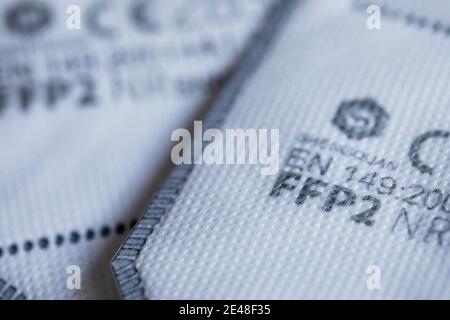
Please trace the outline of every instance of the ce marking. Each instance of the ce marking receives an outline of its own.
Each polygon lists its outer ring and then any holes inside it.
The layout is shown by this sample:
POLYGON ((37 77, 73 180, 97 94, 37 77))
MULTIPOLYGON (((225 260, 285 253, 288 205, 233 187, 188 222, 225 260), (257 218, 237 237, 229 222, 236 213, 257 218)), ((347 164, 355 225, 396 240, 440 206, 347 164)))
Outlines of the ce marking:
POLYGON ((428 140, 437 138, 446 139, 450 138, 450 132, 438 130, 429 131, 417 137, 413 142, 410 148, 409 153, 409 158, 413 167, 417 168, 421 173, 431 175, 433 174, 434 169, 430 166, 423 162, 420 158, 419 152, 422 144, 428 140))

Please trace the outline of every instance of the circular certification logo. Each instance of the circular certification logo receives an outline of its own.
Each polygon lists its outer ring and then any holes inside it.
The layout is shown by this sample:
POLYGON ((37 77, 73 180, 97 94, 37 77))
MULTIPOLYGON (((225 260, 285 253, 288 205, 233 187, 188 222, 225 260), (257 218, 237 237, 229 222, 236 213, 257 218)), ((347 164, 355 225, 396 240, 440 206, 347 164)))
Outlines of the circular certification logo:
POLYGON ((334 125, 338 128, 351 139, 363 139, 363 138, 379 136, 386 126, 390 116, 387 113, 375 100, 368 98, 362 100, 357 99, 349 101, 344 101, 339 107, 332 121, 334 125))
POLYGON ((9 8, 6 12, 5 19, 7 28, 12 32, 24 35, 31 35, 40 31, 51 23, 51 13, 49 7, 42 3, 29 1, 22 1, 9 8))

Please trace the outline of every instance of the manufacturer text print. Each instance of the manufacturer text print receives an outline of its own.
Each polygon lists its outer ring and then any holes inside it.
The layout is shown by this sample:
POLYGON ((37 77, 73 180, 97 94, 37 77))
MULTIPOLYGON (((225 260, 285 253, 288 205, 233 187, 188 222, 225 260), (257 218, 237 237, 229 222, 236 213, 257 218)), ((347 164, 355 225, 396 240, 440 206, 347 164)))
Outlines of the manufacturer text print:
POLYGON ((171 154, 172 162, 177 165, 184 164, 225 164, 230 165, 234 164, 241 165, 245 164, 262 166, 260 170, 261 175, 273 175, 277 173, 279 168, 279 129, 225 129, 224 131, 214 128, 209 128, 203 132, 203 126, 202 121, 194 121, 193 138, 188 130, 182 128, 174 130, 171 136, 171 141, 178 142, 173 148, 171 154))

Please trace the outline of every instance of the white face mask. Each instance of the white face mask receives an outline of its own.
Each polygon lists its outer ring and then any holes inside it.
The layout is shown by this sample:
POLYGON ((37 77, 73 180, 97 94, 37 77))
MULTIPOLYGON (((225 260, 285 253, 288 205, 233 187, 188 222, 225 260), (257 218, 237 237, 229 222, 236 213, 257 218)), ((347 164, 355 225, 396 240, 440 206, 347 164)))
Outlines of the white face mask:
POLYGON ((280 9, 291 12, 269 25, 215 106, 203 127, 226 128, 272 128, 280 130, 280 147, 281 169, 276 176, 261 176, 258 166, 206 165, 182 166, 175 169, 113 262, 113 267, 124 299, 216 299, 339 298, 366 299, 371 298, 424 299, 449 297, 450 189, 448 182, 450 140, 448 110, 449 59, 450 43, 444 32, 432 22, 448 20, 449 2, 440 1, 438 6, 416 1, 389 2, 381 11, 381 29, 371 27, 377 22, 377 9, 362 1, 312 1, 291 6, 293 1, 287 1, 280 9), (426 23, 415 20, 405 24, 409 11, 427 15, 426 23))
MULTIPOLYGON (((6 19, 1 27, 0 56, 0 138, 2 149, 0 160, 0 280, 31 299, 114 298, 118 296, 109 265, 112 256, 142 210, 167 168, 167 153, 171 146, 170 135, 174 129, 184 126, 201 111, 205 100, 216 91, 207 87, 214 79, 223 75, 256 29, 271 1, 198 1, 144 1, 140 0, 118 1, 87 0, 71 1, 7 1, 0 4, 0 15, 6 19)), ((12 294, 0 291, 0 295, 8 299, 12 294)))

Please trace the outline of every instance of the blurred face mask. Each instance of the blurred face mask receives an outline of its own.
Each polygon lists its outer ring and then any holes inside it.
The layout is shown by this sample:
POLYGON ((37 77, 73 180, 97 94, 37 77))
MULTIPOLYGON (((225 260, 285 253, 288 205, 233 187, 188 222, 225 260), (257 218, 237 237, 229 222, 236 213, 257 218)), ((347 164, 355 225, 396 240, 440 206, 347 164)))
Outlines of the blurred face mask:
POLYGON ((117 292, 109 266, 111 257, 140 214, 167 167, 171 131, 186 125, 196 114, 201 112, 218 87, 215 83, 233 63, 270 5, 270 1, 183 1, 105 1, 101 0, 89 1, 8 1, 1 1, 0 82, 0 138, 2 149, 0 160, 0 294, 1 298, 78 299, 117 298, 117 292))

